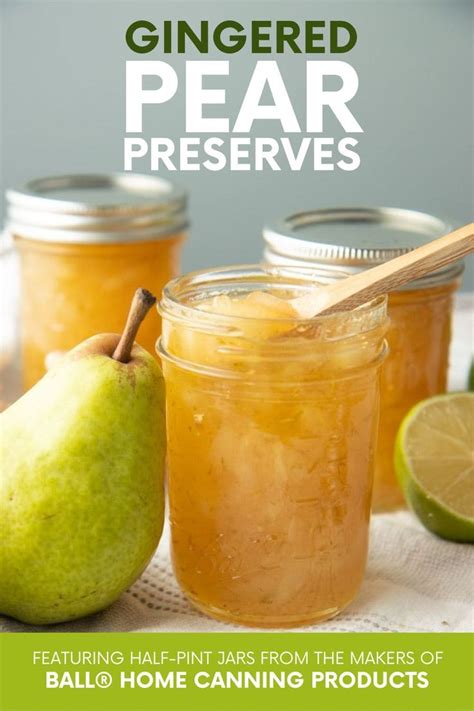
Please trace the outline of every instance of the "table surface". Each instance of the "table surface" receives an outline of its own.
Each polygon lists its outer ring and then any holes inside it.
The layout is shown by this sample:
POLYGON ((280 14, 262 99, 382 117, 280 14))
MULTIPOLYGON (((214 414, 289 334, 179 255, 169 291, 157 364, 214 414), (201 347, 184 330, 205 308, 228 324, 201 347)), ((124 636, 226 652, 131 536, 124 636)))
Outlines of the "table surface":
MULTIPOLYGON (((360 593, 346 611, 333 620, 316 626, 299 628, 300 632, 355 631, 473 631, 474 546, 444 541, 428 533, 408 510, 394 513, 373 515, 371 525, 371 538, 367 571, 360 593)), ((169 532, 166 526, 158 551, 142 577, 109 609, 84 619, 45 628, 28 626, 0 616, 0 630, 13 632, 46 630, 59 632, 132 631, 193 631, 240 632, 245 628, 217 622, 206 617, 193 608, 182 594, 173 575, 169 558, 169 532)), ((462 294, 457 297, 450 361, 449 386, 451 390, 465 390, 467 374, 474 351, 474 294, 462 294)))

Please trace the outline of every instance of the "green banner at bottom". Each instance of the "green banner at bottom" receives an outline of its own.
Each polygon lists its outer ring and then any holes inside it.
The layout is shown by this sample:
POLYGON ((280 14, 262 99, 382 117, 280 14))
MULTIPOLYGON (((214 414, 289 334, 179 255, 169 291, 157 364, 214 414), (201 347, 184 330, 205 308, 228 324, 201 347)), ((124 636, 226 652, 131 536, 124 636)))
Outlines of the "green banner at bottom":
POLYGON ((263 633, 175 634, 54 634, 2 634, 0 640, 0 707, 1 711, 178 711, 355 711, 471 711, 474 705, 472 681, 473 639, 468 634, 263 633))

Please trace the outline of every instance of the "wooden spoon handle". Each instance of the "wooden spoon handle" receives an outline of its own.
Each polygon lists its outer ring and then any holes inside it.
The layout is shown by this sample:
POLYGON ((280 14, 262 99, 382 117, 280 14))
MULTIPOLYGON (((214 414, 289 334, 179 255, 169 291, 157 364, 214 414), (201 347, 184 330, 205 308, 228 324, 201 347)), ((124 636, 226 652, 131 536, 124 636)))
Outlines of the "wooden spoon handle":
POLYGON ((320 315, 353 308, 365 303, 378 296, 398 288, 409 282, 441 268, 450 263, 461 259, 474 251, 474 222, 424 245, 382 264, 344 279, 320 290, 292 300, 292 304, 302 318, 310 318, 320 315))

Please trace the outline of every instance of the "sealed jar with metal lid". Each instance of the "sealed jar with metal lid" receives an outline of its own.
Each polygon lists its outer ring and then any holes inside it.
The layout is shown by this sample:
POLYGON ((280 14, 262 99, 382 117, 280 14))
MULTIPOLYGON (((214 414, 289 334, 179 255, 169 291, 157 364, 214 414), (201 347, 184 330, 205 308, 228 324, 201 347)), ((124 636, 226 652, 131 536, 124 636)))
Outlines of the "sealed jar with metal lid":
MULTIPOLYGON (((48 362, 55 354, 69 349, 82 340, 98 332, 122 330, 133 291, 142 285, 159 295, 163 287, 179 270, 179 259, 187 225, 185 194, 167 181, 154 176, 134 174, 105 174, 101 175, 73 175, 44 178, 32 181, 22 188, 7 191, 7 231, 13 235, 21 256, 21 328, 23 383, 25 388, 32 386, 44 373, 48 362)), ((144 322, 138 341, 152 353, 160 328, 160 317, 155 312, 144 322)))
MULTIPOLYGON (((414 404, 427 397, 445 391, 447 382, 447 372, 454 293, 458 286, 463 267, 460 262, 424 277, 389 295, 388 312, 390 319, 388 338, 390 353, 382 369, 380 426, 376 459, 373 506, 375 511, 390 510, 403 504, 403 497, 397 482, 393 464, 394 442, 398 428, 404 416, 414 404)), ((449 225, 434 216, 414 211, 392 208, 339 208, 317 210, 296 214, 267 226, 264 230, 265 260, 270 263, 312 266, 320 272, 326 268, 343 277, 391 259, 449 231, 449 225)))

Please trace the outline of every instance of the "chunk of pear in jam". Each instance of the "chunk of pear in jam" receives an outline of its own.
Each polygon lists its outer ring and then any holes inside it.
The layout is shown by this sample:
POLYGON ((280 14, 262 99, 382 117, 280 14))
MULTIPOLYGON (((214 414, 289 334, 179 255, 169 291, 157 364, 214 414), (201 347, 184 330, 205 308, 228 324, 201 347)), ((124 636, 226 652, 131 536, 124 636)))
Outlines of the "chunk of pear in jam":
POLYGON ((276 336, 289 330, 291 323, 297 316, 296 312, 289 301, 271 293, 262 291, 254 291, 241 298, 234 298, 225 294, 214 297, 200 305, 201 310, 230 317, 236 319, 235 329, 241 331, 243 336, 247 338, 254 338, 260 340, 276 336))

